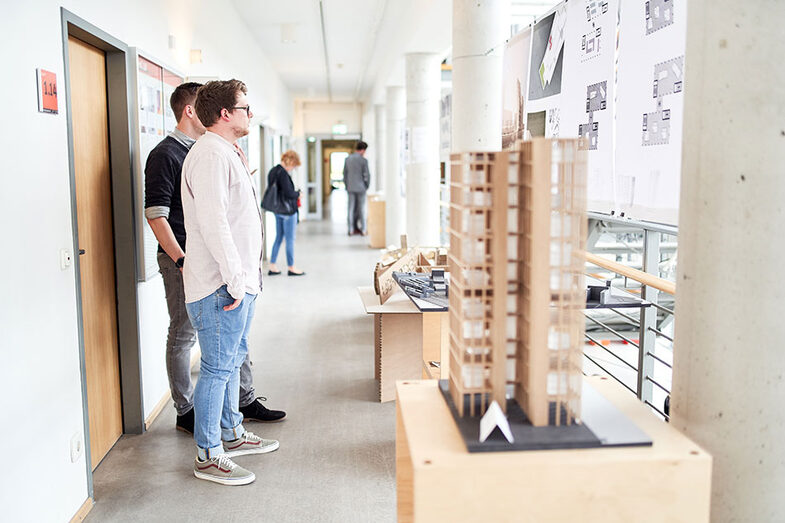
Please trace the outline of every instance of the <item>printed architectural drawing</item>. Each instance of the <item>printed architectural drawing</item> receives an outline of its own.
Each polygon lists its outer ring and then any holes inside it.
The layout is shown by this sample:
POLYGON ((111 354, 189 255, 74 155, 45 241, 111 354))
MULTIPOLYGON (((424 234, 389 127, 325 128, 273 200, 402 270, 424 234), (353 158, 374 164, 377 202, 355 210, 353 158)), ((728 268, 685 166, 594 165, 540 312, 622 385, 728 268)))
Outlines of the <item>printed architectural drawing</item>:
POLYGON ((606 0, 586 0, 586 10, 587 20, 591 22, 595 19, 608 11, 609 6, 609 2, 606 0))
POLYGON ((645 4, 646 35, 650 34, 670 25, 673 24, 673 4, 674 0, 647 0, 645 4))
POLYGON ((584 150, 597 150, 599 138, 599 122, 594 122, 594 115, 595 111, 605 110, 607 106, 607 82, 603 81, 587 87, 586 111, 589 116, 589 121, 585 124, 579 124, 579 128, 578 133, 580 137, 579 147, 584 150))
POLYGON ((642 145, 661 145, 670 143, 671 110, 664 107, 664 96, 681 93, 683 88, 684 57, 680 56, 662 63, 654 64, 653 97, 657 100, 656 112, 643 114, 642 137, 642 145))

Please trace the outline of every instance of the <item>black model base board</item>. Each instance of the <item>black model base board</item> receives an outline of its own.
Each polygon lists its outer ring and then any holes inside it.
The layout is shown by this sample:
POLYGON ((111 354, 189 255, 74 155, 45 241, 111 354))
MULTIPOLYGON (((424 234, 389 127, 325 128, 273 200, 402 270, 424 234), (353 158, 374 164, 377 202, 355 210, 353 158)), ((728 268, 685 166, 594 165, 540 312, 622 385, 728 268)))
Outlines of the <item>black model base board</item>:
POLYGON ((622 412, 589 385, 584 382, 582 398, 582 424, 536 427, 531 424, 523 411, 514 399, 507 400, 507 415, 514 442, 510 444, 497 427, 484 442, 479 442, 480 424, 481 416, 470 416, 460 417, 450 394, 447 380, 440 380, 439 387, 462 436, 468 452, 484 452, 594 448, 624 446, 651 446, 652 442, 650 438, 633 424, 622 412))

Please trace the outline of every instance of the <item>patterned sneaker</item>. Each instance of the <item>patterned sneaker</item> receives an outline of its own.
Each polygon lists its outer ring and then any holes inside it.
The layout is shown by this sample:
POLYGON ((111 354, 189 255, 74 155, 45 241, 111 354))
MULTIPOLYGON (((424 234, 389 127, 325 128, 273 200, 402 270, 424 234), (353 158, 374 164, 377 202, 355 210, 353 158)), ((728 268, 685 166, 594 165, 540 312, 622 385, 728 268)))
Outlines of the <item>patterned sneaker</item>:
POLYGON ((235 464, 225 453, 214 458, 209 459, 205 461, 201 461, 197 458, 194 462, 194 476, 197 478, 225 485, 243 485, 251 483, 255 480, 255 474, 235 464))
POLYGON ((225 455, 231 457, 250 454, 260 454, 274 451, 279 448, 279 442, 275 440, 269 440, 261 438, 250 432, 246 431, 241 438, 231 441, 224 441, 223 444, 226 452, 225 455))

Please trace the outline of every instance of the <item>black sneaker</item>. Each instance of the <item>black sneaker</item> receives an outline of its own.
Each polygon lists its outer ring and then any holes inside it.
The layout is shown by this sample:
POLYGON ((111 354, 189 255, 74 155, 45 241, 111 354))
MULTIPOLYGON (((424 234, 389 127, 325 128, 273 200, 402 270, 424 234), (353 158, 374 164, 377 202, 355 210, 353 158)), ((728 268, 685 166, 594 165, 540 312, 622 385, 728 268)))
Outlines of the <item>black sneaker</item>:
POLYGON ((193 408, 182 415, 178 415, 176 421, 176 429, 185 432, 189 434, 193 434, 194 430, 194 410, 193 408))
POLYGON ((282 421, 286 415, 285 411, 273 410, 268 409, 260 403, 268 399, 264 397, 258 397, 247 406, 241 406, 239 409, 243 415, 245 421, 270 422, 277 422, 282 421))

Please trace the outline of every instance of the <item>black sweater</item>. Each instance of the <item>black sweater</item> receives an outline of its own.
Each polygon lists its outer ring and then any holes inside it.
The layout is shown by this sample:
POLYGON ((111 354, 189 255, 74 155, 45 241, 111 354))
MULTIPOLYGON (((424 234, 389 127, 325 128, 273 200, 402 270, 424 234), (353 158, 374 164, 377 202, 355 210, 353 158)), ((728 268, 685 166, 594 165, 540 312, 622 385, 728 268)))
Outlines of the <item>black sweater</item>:
POLYGON ((297 202, 300 195, 300 191, 295 190, 291 177, 286 170, 279 164, 272 168, 268 175, 267 181, 268 185, 277 184, 278 186, 278 190, 282 198, 284 198, 292 203, 292 208, 297 209, 297 202))
MULTIPOLYGON (((185 251, 186 238, 181 197, 181 174, 183 162, 189 150, 181 143, 169 135, 161 141, 149 154, 145 168, 145 208, 160 206, 169 208, 168 222, 181 248, 185 251)), ((164 252, 159 244, 159 252, 164 252)))

